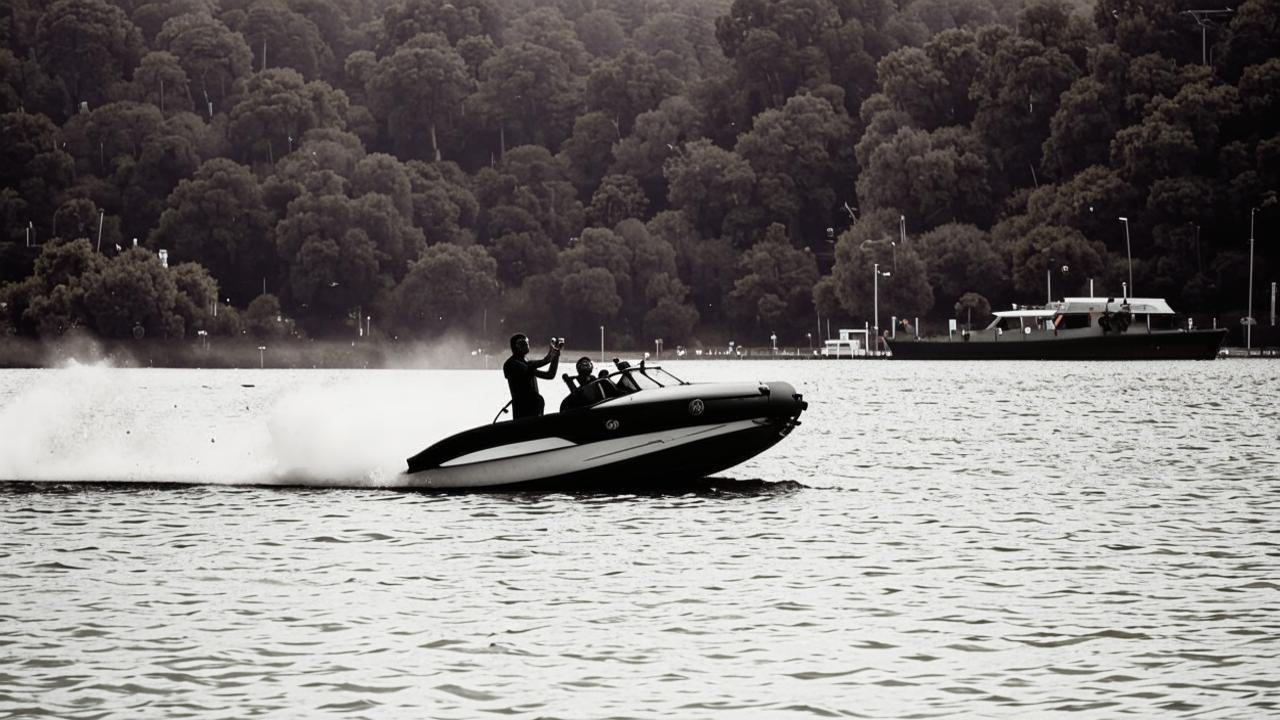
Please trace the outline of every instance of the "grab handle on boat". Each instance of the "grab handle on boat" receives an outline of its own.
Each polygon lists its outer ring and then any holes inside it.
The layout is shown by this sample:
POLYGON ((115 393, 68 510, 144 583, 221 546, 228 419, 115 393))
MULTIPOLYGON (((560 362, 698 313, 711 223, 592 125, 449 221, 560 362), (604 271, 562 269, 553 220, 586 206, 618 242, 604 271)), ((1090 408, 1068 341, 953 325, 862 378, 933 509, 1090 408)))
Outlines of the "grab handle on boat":
POLYGON ((513 401, 509 401, 495 416, 491 424, 496 424, 496 423, 501 415, 507 412, 507 410, 511 405, 513 401))

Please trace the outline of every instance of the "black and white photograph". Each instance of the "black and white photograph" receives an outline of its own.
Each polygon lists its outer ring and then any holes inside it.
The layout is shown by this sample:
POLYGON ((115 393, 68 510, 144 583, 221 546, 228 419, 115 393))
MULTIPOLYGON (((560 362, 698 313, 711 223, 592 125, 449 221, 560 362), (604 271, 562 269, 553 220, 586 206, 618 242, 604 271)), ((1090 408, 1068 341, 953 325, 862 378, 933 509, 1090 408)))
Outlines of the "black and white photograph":
POLYGON ((0 0, 0 719, 658 720, 1280 718, 1280 1, 1120 0, 0 0))

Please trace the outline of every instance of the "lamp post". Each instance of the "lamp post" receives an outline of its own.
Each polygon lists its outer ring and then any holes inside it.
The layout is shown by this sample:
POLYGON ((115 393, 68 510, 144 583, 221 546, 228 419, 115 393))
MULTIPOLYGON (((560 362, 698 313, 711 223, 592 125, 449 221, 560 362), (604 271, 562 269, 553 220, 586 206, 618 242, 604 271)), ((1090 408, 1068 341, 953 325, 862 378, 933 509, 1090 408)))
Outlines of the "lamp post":
POLYGON ((893 273, 878 271, 879 263, 873 263, 873 305, 874 329, 878 347, 880 331, 878 321, 879 321, 878 308, 878 280, 880 276, 890 277, 893 273))
POLYGON ((1244 321, 1246 330, 1246 356, 1251 355, 1251 330, 1254 323, 1252 312, 1252 290, 1254 270, 1254 217, 1258 208, 1251 208, 1250 219, 1250 236, 1249 240, 1250 250, 1247 309, 1247 316, 1244 321))
MULTIPOLYGON (((1048 266, 1046 270, 1047 292, 1048 296, 1048 304, 1052 304, 1052 288, 1051 284, 1052 280, 1052 274, 1056 260, 1051 258, 1048 266)), ((1069 272, 1069 266, 1065 264, 1061 266, 1061 273, 1065 275, 1069 272)))
POLYGON ((777 353, 777 338, 776 333, 771 332, 770 336, 772 353, 776 355, 777 353))
POLYGON ((267 347, 259 345, 258 348, 260 355, 260 369, 264 367, 264 352, 267 347))
POLYGON ((812 333, 806 333, 808 341, 810 355, 814 354, 813 353, 812 337, 812 333))
POLYGON ((1207 46, 1207 29, 1212 23, 1215 16, 1228 15, 1234 12, 1231 8, 1221 9, 1209 9, 1187 10, 1181 13, 1190 15, 1200 28, 1202 39, 1202 65, 1209 65, 1209 54, 1207 46))
POLYGON ((604 339, 605 325, 600 325, 600 360, 602 366, 605 362, 604 339))
POLYGON ((1134 292, 1134 288, 1132 272, 1132 263, 1130 239, 1129 224, 1127 216, 1117 218, 1123 223, 1125 228, 1126 248, 1126 252, 1128 263, 1128 275, 1129 279, 1125 296, 1127 298, 1129 292, 1134 292))

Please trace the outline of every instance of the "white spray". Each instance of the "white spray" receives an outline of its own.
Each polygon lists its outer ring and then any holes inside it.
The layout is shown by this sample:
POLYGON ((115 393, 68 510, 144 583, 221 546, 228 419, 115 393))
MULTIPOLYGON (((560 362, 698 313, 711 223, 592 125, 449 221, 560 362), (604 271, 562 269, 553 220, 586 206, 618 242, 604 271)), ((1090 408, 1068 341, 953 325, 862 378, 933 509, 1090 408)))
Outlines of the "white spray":
POLYGON ((505 400, 506 387, 497 371, 302 371, 117 369, 108 367, 72 365, 59 370, 0 371, 0 480, 26 481, 281 484, 362 487, 402 484, 405 458, 449 434, 489 421, 505 400))

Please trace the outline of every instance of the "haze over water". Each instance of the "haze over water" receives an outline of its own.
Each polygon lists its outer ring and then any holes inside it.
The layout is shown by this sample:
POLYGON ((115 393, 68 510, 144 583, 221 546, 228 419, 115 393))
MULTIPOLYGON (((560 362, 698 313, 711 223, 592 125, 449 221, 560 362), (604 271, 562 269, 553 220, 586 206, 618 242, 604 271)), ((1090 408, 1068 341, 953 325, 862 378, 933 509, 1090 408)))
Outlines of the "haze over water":
MULTIPOLYGON (((1280 713, 1280 519, 1280 366, 1271 360, 1191 363, 679 362, 668 366, 689 380, 788 379, 811 402, 799 428, 772 451, 726 473, 717 490, 663 495, 423 494, 395 489, 404 458, 444 435, 490 420, 506 398, 499 372, 111 370, 0 371, 0 480, 0 529, 0 717, 114 718, 157 717, 579 718, 738 717, 1258 717, 1280 713)), ((559 402, 559 383, 542 383, 550 407, 559 402)))

